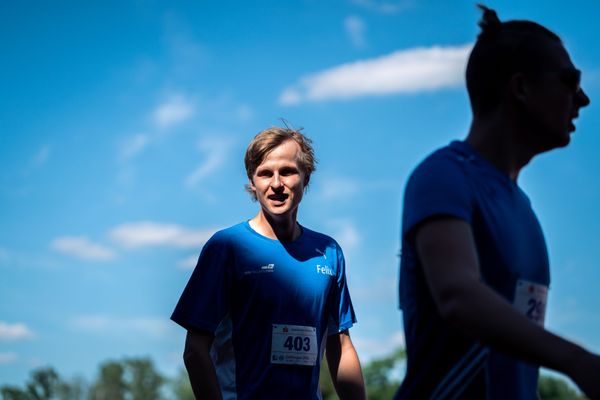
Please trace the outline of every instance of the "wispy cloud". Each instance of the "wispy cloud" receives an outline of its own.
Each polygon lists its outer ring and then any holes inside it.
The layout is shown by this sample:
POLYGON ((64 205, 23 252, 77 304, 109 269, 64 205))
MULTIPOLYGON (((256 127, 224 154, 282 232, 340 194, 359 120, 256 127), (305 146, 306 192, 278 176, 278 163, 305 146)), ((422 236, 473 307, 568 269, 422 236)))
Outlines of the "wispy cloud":
POLYGON ((318 197, 319 199, 328 201, 340 199, 350 199, 360 192, 360 183, 356 180, 352 178, 337 176, 321 176, 316 189, 318 192, 318 197))
POLYGON ((51 148, 49 145, 45 145, 37 152, 33 159, 33 165, 37 167, 41 166, 46 163, 49 158, 51 154, 51 148))
POLYGON ((185 185, 188 187, 194 187, 201 181, 215 171, 229 159, 228 155, 233 141, 227 139, 209 138, 204 138, 199 141, 197 145, 198 150, 204 155, 204 159, 201 164, 196 167, 185 179, 185 185))
POLYGON ((0 265, 4 265, 8 264, 10 257, 8 250, 4 248, 0 247, 0 265))
POLYGON ((398 13, 407 9, 414 5, 414 0, 381 1, 379 0, 350 0, 355 4, 374 11, 385 14, 393 14, 398 13))
POLYGON ((52 151, 51 147, 49 145, 45 145, 38 149, 36 153, 32 155, 23 171, 22 172, 25 177, 31 174, 36 170, 44 166, 48 161, 51 155, 52 151))
POLYGON ((170 128, 189 119, 194 113, 194 107, 191 101, 181 94, 175 94, 167 99, 155 109, 152 115, 156 127, 162 129, 170 128))
POLYGON ((172 224, 164 224, 147 221, 128 223, 115 227, 110 233, 110 237, 119 244, 127 248, 136 248, 161 245, 164 246, 185 247, 198 247, 203 245, 210 237, 214 232, 214 230, 196 230, 188 229, 178 225, 172 224))
POLYGON ((86 237, 80 236, 67 236, 57 238, 52 241, 51 246, 54 250, 85 260, 106 261, 114 259, 116 255, 110 248, 102 245, 90 242, 86 237))
POLYGON ((32 338, 35 336, 32 330, 23 323, 18 323, 10 324, 6 322, 0 321, 0 342, 18 341, 32 338))
POLYGON ((8 353, 0 353, 0 364, 9 364, 14 362, 17 361, 18 357, 16 353, 10 352, 6 352, 8 353))
POLYGON ((344 25, 346 32, 354 46, 361 48, 366 45, 365 34, 366 27, 364 21, 360 17, 356 16, 348 16, 344 21, 344 25))
POLYGON ((355 248, 360 242, 361 237, 357 228, 355 224, 352 220, 348 219, 334 219, 329 221, 328 221, 327 225, 331 227, 334 231, 332 235, 340 245, 345 252, 355 248))
POLYGON ((190 270, 195 268, 198 260, 198 255, 192 255, 188 257, 179 261, 178 265, 181 269, 190 270))
POLYGON ((280 96, 279 101, 285 105, 293 105, 305 102, 314 102, 341 99, 349 99, 366 96, 387 95, 397 93, 413 93, 455 87, 463 83, 465 66, 472 44, 450 47, 433 46, 428 48, 423 47, 399 51, 373 59, 362 60, 342 65, 300 78, 299 83, 285 89, 280 96))
POLYGON ((111 332, 120 332, 125 334, 136 333, 157 338, 164 338, 169 336, 173 332, 173 327, 171 323, 163 318, 147 317, 124 318, 102 315, 82 315, 73 317, 69 322, 69 325, 76 330, 98 334, 105 334, 111 332))
POLYGON ((150 138, 147 134, 143 134, 139 133, 126 138, 122 142, 119 149, 119 157, 122 162, 126 162, 133 158, 143 150, 150 142, 150 138))

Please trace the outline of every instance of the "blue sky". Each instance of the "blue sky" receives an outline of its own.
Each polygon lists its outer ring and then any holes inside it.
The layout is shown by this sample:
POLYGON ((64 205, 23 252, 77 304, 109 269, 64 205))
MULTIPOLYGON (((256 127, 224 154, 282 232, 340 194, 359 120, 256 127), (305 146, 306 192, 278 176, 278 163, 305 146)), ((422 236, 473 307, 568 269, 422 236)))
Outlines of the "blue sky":
MULTIPOLYGON (((65 378, 78 374, 91 378, 101 360, 150 355, 165 374, 171 375, 180 367, 185 332, 168 320, 205 240, 216 230, 252 217, 258 208, 244 191, 243 155, 248 141, 259 131, 286 119, 314 140, 319 165, 298 216, 303 225, 335 236, 346 252, 348 279, 359 322, 351 332, 362 361, 387 353, 404 342, 396 295, 402 189, 413 166, 432 150, 466 134, 471 118, 462 74, 467 54, 478 32, 479 14, 472 1, 397 0, 164 2, 139 0, 123 2, 1 2, 0 14, 0 384, 22 384, 32 368, 52 364, 65 378)), ((546 235, 553 270, 547 318, 548 328, 600 352, 599 318, 600 202, 600 115, 596 101, 600 96, 600 54, 597 50, 599 4, 593 1, 559 2, 560 1, 488 1, 502 19, 533 19, 561 35, 575 63, 583 72, 583 85, 593 103, 582 112, 570 147, 536 157, 521 175, 520 184, 529 195, 546 235)))

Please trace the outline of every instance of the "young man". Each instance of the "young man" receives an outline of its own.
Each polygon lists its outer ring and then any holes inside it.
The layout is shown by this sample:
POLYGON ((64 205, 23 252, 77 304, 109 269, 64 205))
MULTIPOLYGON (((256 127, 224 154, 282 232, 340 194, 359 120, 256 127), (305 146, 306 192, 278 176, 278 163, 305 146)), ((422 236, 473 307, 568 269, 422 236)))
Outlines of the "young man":
POLYGON ((314 154, 310 140, 298 131, 285 128, 272 128, 259 133, 248 146, 244 162, 249 182, 247 189, 260 206, 258 214, 252 219, 216 233, 204 246, 197 265, 172 315, 173 320, 188 330, 184 354, 184 359, 195 396, 200 399, 320 399, 319 371, 324 349, 335 388, 342 399, 365 399, 365 390, 358 358, 349 335, 348 330, 356 321, 346 282, 344 258, 340 247, 332 238, 305 228, 297 222, 298 207, 315 168, 314 154))
POLYGON ((404 198, 400 290, 407 349, 407 373, 395 399, 537 399, 538 365, 566 373, 592 399, 600 399, 600 357, 544 329, 544 318, 549 282, 549 262, 542 230, 526 196, 517 185, 518 172, 536 155, 568 144, 580 109, 590 103, 580 84, 580 75, 558 37, 541 25, 528 21, 500 22, 494 11, 483 7, 481 31, 469 59, 465 76, 474 117, 466 141, 456 141, 432 154, 416 168, 408 182, 404 198))

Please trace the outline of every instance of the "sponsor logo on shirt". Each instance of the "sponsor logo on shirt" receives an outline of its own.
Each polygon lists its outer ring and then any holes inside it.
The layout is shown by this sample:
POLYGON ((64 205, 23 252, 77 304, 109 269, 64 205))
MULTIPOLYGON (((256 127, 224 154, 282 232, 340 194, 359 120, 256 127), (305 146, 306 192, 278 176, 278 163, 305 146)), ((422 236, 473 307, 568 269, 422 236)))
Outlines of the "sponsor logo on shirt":
POLYGON ((321 265, 317 264, 316 269, 318 274, 322 274, 332 276, 334 275, 332 268, 326 265, 321 265))
POLYGON ((321 249, 315 248, 315 251, 324 257, 325 261, 327 258, 327 257, 324 251, 319 250, 321 249))
POLYGON ((259 267, 261 268, 254 270, 249 270, 244 272, 245 275, 254 274, 269 273, 273 273, 275 270, 275 264, 271 263, 259 267))

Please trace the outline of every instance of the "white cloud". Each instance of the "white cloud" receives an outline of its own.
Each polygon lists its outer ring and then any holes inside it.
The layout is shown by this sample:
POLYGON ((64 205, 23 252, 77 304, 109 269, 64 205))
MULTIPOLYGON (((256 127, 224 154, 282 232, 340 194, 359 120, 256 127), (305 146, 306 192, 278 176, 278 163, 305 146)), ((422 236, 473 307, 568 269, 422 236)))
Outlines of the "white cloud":
POLYGON ((173 327, 171 322, 164 318, 145 317, 127 318, 122 318, 103 315, 82 315, 71 318, 69 322, 70 326, 76 330, 98 334, 102 334, 119 332, 126 334, 134 333, 159 338, 163 338, 167 337, 171 334, 173 327))
POLYGON ((197 264, 198 259, 198 255, 192 255, 188 257, 179 261, 178 264, 179 267, 186 270, 190 270, 195 268, 197 264))
POLYGON ((238 119, 242 121, 246 121, 252 118, 254 114, 253 110, 249 105, 245 104, 241 104, 237 106, 236 111, 235 113, 238 119))
POLYGON ((208 138, 204 138, 198 142, 197 146, 199 151, 205 155, 203 162, 192 171, 185 179, 185 185, 188 187, 194 187, 201 181, 215 171, 229 159, 228 154, 232 144, 231 140, 226 139, 208 138))
POLYGON ((193 116, 194 112, 193 104, 181 94, 177 94, 172 96, 154 110, 153 115, 153 120, 156 126, 163 129, 169 128, 186 120, 193 116))
POLYGON ((135 248, 160 245, 165 246, 184 247, 200 247, 207 241, 214 232, 214 230, 193 230, 172 224, 163 224, 147 221, 128 223, 116 227, 110 233, 111 238, 123 246, 129 248, 135 248))
POLYGON ((86 260, 107 261, 115 258, 115 253, 110 249, 102 245, 90 242, 86 237, 76 236, 71 237, 60 237, 53 240, 51 246, 54 250, 82 259, 86 260))
POLYGON ((15 362, 18 358, 17 354, 12 352, 7 352, 9 353, 0 353, 0 364, 9 364, 15 362))
POLYGON ((344 200, 350 199, 360 191, 360 187, 359 182, 353 179, 345 177, 326 177, 322 176, 319 180, 319 184, 317 188, 318 192, 318 199, 323 200, 330 201, 339 199, 344 200))
POLYGON ((371 10, 385 14, 392 14, 400 12, 405 10, 413 6, 414 0, 404 0, 390 1, 368 0, 352 0, 353 3, 371 10))
POLYGON ((346 32, 350 38, 354 46, 361 48, 365 46, 366 42, 365 37, 365 30, 366 28, 364 22, 360 17, 354 16, 348 16, 344 21, 344 25, 346 32))
POLYGON ((8 264, 10 257, 10 255, 7 249, 0 247, 0 265, 3 265, 8 264))
POLYGON ((37 167, 41 166, 46 163, 49 158, 51 154, 51 150, 50 146, 46 145, 45 144, 38 152, 35 156, 33 160, 33 165, 37 167))
POLYGON ((31 174, 36 170, 40 168, 46 164, 50 157, 52 151, 50 145, 43 145, 29 160, 26 166, 22 172, 25 177, 31 174))
POLYGON ((148 144, 150 140, 149 136, 145 134, 136 134, 125 139, 121 144, 120 149, 120 157, 121 161, 125 162, 131 159, 141 152, 148 144))
POLYGON ((310 75, 301 78, 298 84, 284 89, 279 99, 280 103, 287 105, 292 105, 307 101, 312 102, 340 99, 348 99, 366 96, 385 95, 397 93, 414 93, 424 91, 430 91, 458 86, 463 83, 465 66, 472 44, 450 47, 435 46, 428 48, 423 47, 399 51, 373 59, 361 60, 335 67, 310 75))
POLYGON ((25 324, 21 323, 10 324, 5 322, 0 321, 0 341, 8 342, 9 341, 18 341, 33 338, 35 335, 25 324))
POLYGON ((331 226, 334 230, 332 236, 340 245, 345 252, 355 248, 360 242, 361 238, 359 232, 354 223, 354 222, 349 219, 336 219, 328 221, 327 225, 331 226))

